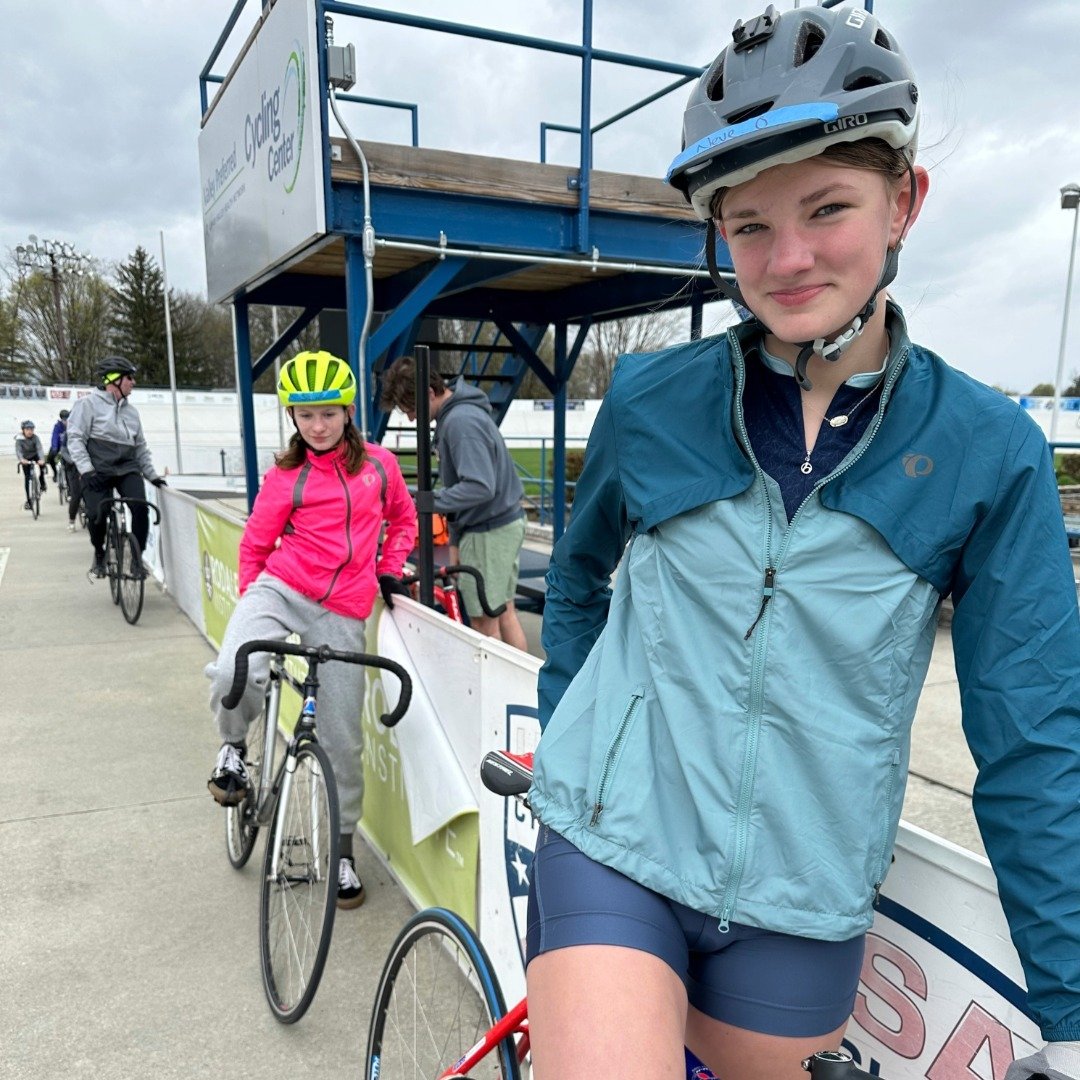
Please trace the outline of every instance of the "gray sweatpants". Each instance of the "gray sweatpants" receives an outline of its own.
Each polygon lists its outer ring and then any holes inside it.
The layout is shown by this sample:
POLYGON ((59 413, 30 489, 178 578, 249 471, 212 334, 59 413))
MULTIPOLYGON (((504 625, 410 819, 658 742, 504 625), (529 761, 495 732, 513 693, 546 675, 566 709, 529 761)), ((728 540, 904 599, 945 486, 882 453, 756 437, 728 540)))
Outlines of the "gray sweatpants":
MULTIPOLYGON (((222 741, 240 742, 246 739, 248 727, 261 711, 269 675, 270 653, 251 655, 247 690, 235 710, 222 709, 221 700, 231 687, 236 653, 241 645, 252 639, 284 639, 295 632, 306 645, 326 645, 340 651, 364 651, 365 621, 331 612, 264 571, 240 599, 228 623, 219 656, 204 669, 211 682, 210 703, 222 741)), ((361 712, 365 679, 363 666, 329 661, 318 669, 317 729, 319 740, 329 756, 338 788, 342 834, 352 834, 362 812, 363 789, 361 712)))

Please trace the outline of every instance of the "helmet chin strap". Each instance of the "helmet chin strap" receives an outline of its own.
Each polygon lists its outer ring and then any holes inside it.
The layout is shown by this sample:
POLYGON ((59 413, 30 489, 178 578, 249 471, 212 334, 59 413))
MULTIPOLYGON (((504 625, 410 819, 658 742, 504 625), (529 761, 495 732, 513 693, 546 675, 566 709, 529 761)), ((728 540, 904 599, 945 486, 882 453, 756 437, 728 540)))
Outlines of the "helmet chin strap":
MULTIPOLYGON (((911 185, 911 197, 907 214, 900 238, 894 247, 888 248, 879 280, 866 304, 853 318, 846 329, 830 341, 822 338, 800 343, 800 350, 794 366, 796 382, 803 391, 810 391, 813 385, 805 373, 811 357, 817 355, 829 362, 837 362, 861 334, 877 309, 877 297, 895 278, 898 267, 898 259, 915 206, 917 193, 917 179, 912 164, 908 162, 908 174, 911 185)), ((751 310, 736 282, 725 281, 719 273, 715 253, 717 234, 714 219, 710 217, 707 224, 706 247, 707 266, 714 286, 721 295, 751 310)), ((761 319, 754 313, 766 332, 771 332, 761 319)))

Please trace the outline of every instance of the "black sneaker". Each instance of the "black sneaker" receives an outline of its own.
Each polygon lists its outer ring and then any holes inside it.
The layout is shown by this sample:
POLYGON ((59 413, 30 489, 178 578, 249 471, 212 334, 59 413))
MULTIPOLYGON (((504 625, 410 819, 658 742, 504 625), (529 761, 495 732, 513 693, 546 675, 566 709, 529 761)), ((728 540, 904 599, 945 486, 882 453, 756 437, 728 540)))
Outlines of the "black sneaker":
POLYGON ((106 563, 104 553, 95 553, 94 558, 91 568, 91 572, 93 576, 100 579, 106 577, 107 573, 106 563))
POLYGON ((207 785, 212 796, 221 806, 233 806, 241 804, 250 788, 249 778, 247 773, 242 750, 234 744, 225 742, 219 751, 213 774, 207 785))
POLYGON ((365 890, 356 872, 353 857, 345 856, 339 860, 339 881, 337 899, 337 908, 342 909, 352 909, 361 905, 365 899, 365 890))
POLYGON ((25 501, 23 509, 26 510, 32 510, 32 505, 30 501, 25 501))

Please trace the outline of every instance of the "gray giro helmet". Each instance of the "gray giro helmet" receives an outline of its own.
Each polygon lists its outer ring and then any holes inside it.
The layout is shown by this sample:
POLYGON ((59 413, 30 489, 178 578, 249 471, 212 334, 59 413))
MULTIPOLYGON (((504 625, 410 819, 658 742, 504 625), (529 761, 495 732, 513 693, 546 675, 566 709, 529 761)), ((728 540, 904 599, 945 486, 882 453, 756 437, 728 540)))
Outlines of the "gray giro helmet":
POLYGON ((666 180, 684 194, 702 220, 709 220, 709 205, 716 190, 748 181, 768 167, 814 157, 829 145, 875 137, 904 152, 913 161, 917 142, 918 92, 913 71, 895 39, 870 12, 854 7, 804 7, 778 14, 771 4, 763 15, 734 27, 731 40, 694 86, 684 114, 682 152, 672 161, 666 180))

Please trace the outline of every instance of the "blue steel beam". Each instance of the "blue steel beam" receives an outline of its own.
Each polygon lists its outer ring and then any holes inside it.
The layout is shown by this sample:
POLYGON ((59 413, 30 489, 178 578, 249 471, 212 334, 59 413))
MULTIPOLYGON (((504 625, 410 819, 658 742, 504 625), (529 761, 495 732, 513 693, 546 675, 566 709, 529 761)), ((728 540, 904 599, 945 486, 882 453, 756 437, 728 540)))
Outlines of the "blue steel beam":
MULTIPOLYGON (((458 247, 511 251, 527 263, 530 255, 577 257, 576 240, 577 208, 438 192, 414 192, 385 188, 372 189, 372 218, 377 221, 380 239, 438 245, 440 233, 445 233, 451 249, 458 247)), ((699 264, 705 229, 697 220, 663 218, 593 208, 590 213, 590 238, 603 259, 681 267, 699 264)), ((339 198, 334 207, 333 231, 347 234, 362 232, 362 211, 339 198)))
POLYGON ((259 488, 259 478, 255 420, 253 402, 253 376, 251 358, 251 344, 247 300, 239 297, 234 303, 234 333, 236 349, 237 379, 242 422, 242 443, 245 469, 248 510, 252 510, 259 488))
POLYGON ((498 315, 493 315, 493 321, 514 348, 517 355, 525 361, 549 391, 553 393, 556 389, 554 376, 548 369, 536 352, 535 348, 543 338, 543 330, 536 337, 535 344, 527 339, 518 329, 515 325, 498 315))
POLYGON ((280 336, 252 365, 252 382, 256 381, 282 354, 285 350, 299 335, 320 313, 321 307, 306 307, 280 336))
MULTIPOLYGON (((585 51, 583 47, 569 43, 494 30, 472 25, 414 16, 332 0, 324 0, 322 7, 325 12, 367 19, 375 21, 467 37, 558 54, 581 57, 585 51)), ((697 76, 702 68, 605 50, 592 50, 593 59, 616 64, 682 75, 697 76)))
POLYGON ((368 355, 370 365, 387 350, 397 336, 405 330, 408 324, 421 315, 428 306, 467 264, 467 260, 452 257, 435 264, 423 280, 411 291, 370 336, 368 355))

